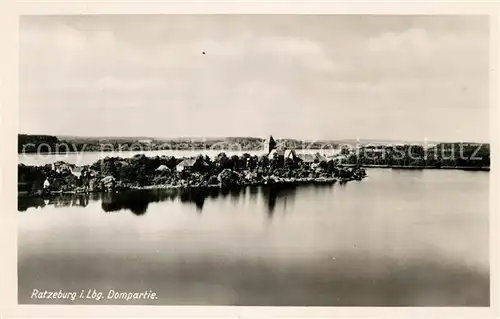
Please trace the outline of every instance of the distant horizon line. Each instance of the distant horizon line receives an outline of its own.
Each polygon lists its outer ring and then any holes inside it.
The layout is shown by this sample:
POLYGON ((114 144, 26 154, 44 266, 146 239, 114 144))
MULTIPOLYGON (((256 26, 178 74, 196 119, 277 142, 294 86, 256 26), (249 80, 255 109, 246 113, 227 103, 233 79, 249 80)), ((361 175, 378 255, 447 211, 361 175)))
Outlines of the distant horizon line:
POLYGON ((312 142, 321 142, 325 141, 332 142, 348 142, 364 141, 376 143, 387 142, 395 143, 400 142, 416 142, 441 143, 490 143, 489 141, 457 140, 449 141, 451 140, 421 139, 394 139, 372 138, 340 138, 320 139, 287 137, 283 137, 271 134, 264 136, 216 136, 201 136, 197 137, 193 136, 185 137, 169 137, 147 136, 106 136, 62 134, 51 134, 45 133, 41 134, 29 133, 23 133, 19 132, 18 135, 27 135, 54 136, 58 138, 66 138, 103 139, 136 139, 167 140, 192 140, 196 141, 221 139, 236 138, 244 138, 263 139, 265 140, 271 136, 276 140, 287 139, 312 142))

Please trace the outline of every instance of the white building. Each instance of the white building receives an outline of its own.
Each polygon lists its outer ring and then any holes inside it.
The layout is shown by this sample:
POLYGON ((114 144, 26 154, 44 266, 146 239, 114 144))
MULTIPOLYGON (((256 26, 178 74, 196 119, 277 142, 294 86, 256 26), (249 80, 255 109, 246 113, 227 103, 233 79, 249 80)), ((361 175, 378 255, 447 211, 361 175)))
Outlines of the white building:
MULTIPOLYGON (((194 158, 186 158, 176 166, 176 170, 179 172, 186 171, 190 171, 193 167, 196 162, 196 159, 194 158)), ((202 165, 206 167, 209 165, 204 161, 202 161, 202 165)))

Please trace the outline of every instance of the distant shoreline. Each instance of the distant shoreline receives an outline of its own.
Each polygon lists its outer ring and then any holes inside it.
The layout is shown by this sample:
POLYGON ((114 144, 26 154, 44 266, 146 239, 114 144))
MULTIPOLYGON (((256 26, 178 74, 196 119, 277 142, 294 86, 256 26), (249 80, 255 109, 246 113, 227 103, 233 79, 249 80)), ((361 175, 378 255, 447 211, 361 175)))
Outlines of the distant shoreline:
POLYGON ((371 144, 352 146, 344 145, 331 141, 315 141, 307 145, 298 140, 286 139, 273 139, 271 135, 267 141, 260 138, 247 137, 205 141, 170 140, 168 144, 155 139, 141 140, 130 140, 126 139, 116 140, 91 139, 87 140, 61 140, 55 136, 33 135, 18 135, 18 156, 21 163, 25 160, 31 162, 41 159, 47 161, 58 161, 68 157, 72 160, 76 157, 85 158, 94 156, 102 158, 129 157, 135 154, 143 154, 157 158, 176 156, 193 157, 199 154, 210 157, 216 153, 226 153, 231 156, 240 155, 260 156, 266 154, 272 140, 274 149, 279 150, 279 156, 284 156, 286 150, 292 150, 297 153, 318 153, 319 162, 333 160, 338 164, 348 167, 353 167, 407 169, 450 169, 480 171, 490 171, 490 145, 473 143, 440 143, 434 146, 429 146, 406 144, 389 144, 385 145, 371 144), (66 146, 60 149, 61 143, 66 146))
MULTIPOLYGON (((430 169, 457 170, 480 171, 490 171, 490 167, 459 166, 417 166, 389 165, 361 164, 360 167, 369 168, 383 168, 392 169, 417 170, 430 169)), ((137 152, 142 153, 145 151, 116 151, 109 150, 109 151, 104 150, 102 151, 83 151, 77 152, 45 153, 18 153, 18 155, 55 155, 53 156, 62 155, 73 155, 81 153, 113 153, 117 154, 126 153, 133 153, 137 152)), ((247 150, 207 150, 221 153, 219 152, 241 152, 246 153, 257 152, 261 152, 265 151, 261 149, 247 150)), ((199 149, 171 150, 165 149, 167 150, 154 150, 146 151, 147 152, 174 151, 172 152, 197 151, 207 151, 206 149, 199 149)), ((357 167, 357 164, 341 164, 342 166, 347 167, 357 167)), ((295 149, 295 151, 307 150, 312 151, 316 151, 316 149, 295 149)))
MULTIPOLYGON (((368 164, 364 165, 360 165, 360 167, 369 168, 383 168, 392 169, 415 170, 419 170, 430 169, 437 170, 435 169, 452 170, 459 170, 480 171, 490 171, 490 167, 483 167, 461 166, 439 166, 441 167, 433 166, 405 166, 397 165, 399 166, 391 165, 373 165, 368 164)), ((354 164, 343 164, 343 166, 348 167, 354 167, 358 165, 354 164)))
MULTIPOLYGON (((83 153, 131 153, 138 152, 136 153, 147 152, 159 152, 163 151, 182 152, 195 152, 199 151, 201 152, 205 151, 222 152, 244 152, 248 153, 253 152, 265 152, 265 149, 243 149, 239 150, 229 149, 220 149, 198 148, 190 149, 192 148, 187 148, 185 149, 161 149, 139 150, 105 150, 107 149, 99 150, 87 150, 64 152, 45 152, 41 151, 39 152, 35 151, 31 152, 18 152, 18 155, 56 155, 69 155, 83 153)), ((293 150, 298 151, 308 150, 315 151, 324 151, 324 149, 318 148, 296 148, 293 150)), ((341 148, 339 148, 332 150, 337 150, 341 148)))
MULTIPOLYGON (((266 151, 263 149, 243 149, 239 150, 229 149, 220 149, 200 148, 170 149, 166 149, 134 150, 111 150, 107 149, 99 150, 87 150, 64 152, 58 152, 56 153, 52 152, 34 151, 18 152, 17 155, 68 155, 84 153, 132 153, 155 152, 169 151, 174 152, 205 152, 207 151, 223 153, 224 152, 241 152, 245 153, 262 152, 266 151)), ((288 148, 298 152, 303 151, 323 151, 340 150, 340 146, 339 148, 321 149, 323 148, 288 148)))

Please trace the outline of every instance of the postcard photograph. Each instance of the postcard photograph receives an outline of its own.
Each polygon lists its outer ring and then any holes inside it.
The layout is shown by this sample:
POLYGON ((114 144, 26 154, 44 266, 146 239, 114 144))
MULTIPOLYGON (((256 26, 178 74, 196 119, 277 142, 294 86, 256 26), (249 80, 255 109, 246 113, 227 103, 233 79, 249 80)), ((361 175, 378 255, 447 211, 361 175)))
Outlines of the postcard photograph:
POLYGON ((490 307, 489 211, 490 207, 490 22, 487 16, 473 15, 196 14, 102 15, 22 15, 19 22, 19 104, 17 208, 18 304, 127 305, 434 307, 490 307))

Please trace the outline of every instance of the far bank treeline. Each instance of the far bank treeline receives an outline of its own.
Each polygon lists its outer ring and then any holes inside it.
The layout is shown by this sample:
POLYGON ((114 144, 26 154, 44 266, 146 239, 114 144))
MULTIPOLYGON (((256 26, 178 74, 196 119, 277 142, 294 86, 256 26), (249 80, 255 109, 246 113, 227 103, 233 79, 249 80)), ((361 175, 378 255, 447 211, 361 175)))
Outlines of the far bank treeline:
POLYGON ((418 168, 452 168, 489 169, 490 165, 490 144, 466 143, 441 143, 434 146, 426 148, 420 145, 403 145, 393 146, 383 145, 363 147, 355 151, 342 148, 342 152, 346 158, 344 162, 348 164, 353 164, 367 166, 376 166, 418 168))
MULTIPOLYGON (((36 135, 18 134, 18 153, 55 152, 63 153, 68 152, 135 151, 154 150, 198 150, 211 148, 220 150, 225 149, 236 149, 236 146, 244 151, 258 150, 262 149, 266 139, 251 137, 235 137, 200 139, 166 139, 134 138, 95 138, 73 137, 59 137, 47 135, 36 135)), ((338 143, 331 143, 331 141, 322 141, 306 142, 293 139, 276 139, 280 145, 289 149, 298 149, 306 147, 310 149, 322 149, 327 145, 331 148, 335 148, 340 147, 338 143)))
POLYGON ((18 177, 20 192, 30 195, 40 195, 58 192, 91 192, 109 190, 119 190, 153 188, 189 187, 210 187, 233 188, 254 185, 291 185, 309 183, 322 183, 346 182, 352 180, 360 180, 366 176, 364 169, 357 167, 342 167, 332 160, 325 160, 319 155, 312 161, 305 162, 297 158, 290 159, 276 153, 271 156, 253 156, 247 153, 240 156, 234 155, 229 157, 224 153, 220 153, 215 159, 201 155, 194 158, 178 158, 171 156, 163 156, 149 157, 139 154, 131 158, 107 157, 91 165, 78 168, 78 174, 73 174, 78 167, 62 162, 40 166, 27 166, 22 164, 18 164, 18 177))
MULTIPOLYGON (((429 148, 413 144, 365 146, 358 150, 343 148, 342 152, 345 157, 342 163, 353 165, 376 165, 392 167, 454 168, 452 167, 489 168, 490 164, 490 145, 486 143, 441 143, 429 148)), ((239 145, 243 151, 260 150, 264 147, 265 140, 260 138, 246 137, 233 137, 217 139, 203 140, 180 139, 174 140, 155 140, 138 138, 134 139, 126 138, 117 139, 109 138, 89 138, 71 137, 59 138, 55 136, 43 135, 32 135, 18 134, 18 154, 23 152, 30 153, 52 151, 66 152, 109 151, 115 150, 128 151, 136 151, 169 149, 182 150, 220 149, 216 146, 223 146, 239 145)), ((341 143, 333 141, 323 141, 307 142, 291 139, 276 139, 277 144, 286 149, 300 149, 304 148, 318 150, 336 148, 342 148, 341 143)))

